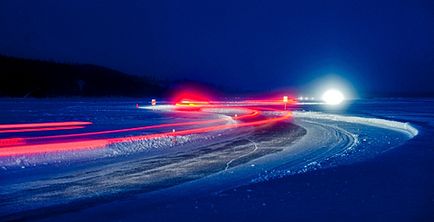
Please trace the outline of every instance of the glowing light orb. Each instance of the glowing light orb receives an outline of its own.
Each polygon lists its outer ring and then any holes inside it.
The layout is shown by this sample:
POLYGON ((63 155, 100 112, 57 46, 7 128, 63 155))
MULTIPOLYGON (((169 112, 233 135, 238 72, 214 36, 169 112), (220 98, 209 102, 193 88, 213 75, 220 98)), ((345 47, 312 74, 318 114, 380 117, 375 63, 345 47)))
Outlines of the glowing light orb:
POLYGON ((343 102, 344 98, 345 100, 343 93, 338 90, 334 89, 330 89, 323 93, 322 98, 322 99, 326 104, 331 105, 337 105, 343 102))

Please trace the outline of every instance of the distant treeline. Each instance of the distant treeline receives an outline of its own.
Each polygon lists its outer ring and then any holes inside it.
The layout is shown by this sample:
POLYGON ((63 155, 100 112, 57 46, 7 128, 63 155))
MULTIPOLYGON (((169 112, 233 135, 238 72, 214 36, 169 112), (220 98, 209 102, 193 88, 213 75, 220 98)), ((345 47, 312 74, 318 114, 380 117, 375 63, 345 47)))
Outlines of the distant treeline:
POLYGON ((161 96, 166 92, 167 88, 163 86, 157 81, 147 77, 130 75, 114 70, 100 66, 83 64, 69 64, 52 62, 17 58, 0 55, 0 97, 58 97, 81 96, 85 97, 118 96, 130 97, 161 96))

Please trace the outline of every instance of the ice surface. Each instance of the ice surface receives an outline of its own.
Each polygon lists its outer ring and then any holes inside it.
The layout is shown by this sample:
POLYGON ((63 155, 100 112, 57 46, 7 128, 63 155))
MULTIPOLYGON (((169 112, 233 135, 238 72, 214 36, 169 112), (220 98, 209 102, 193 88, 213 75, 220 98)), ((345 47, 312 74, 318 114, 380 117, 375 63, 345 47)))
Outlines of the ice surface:
MULTIPOLYGON (((80 201, 92 199, 97 205, 103 202, 110 195, 118 197, 131 190, 143 192, 143 183, 151 184, 165 194, 169 194, 171 189, 175 195, 182 195, 214 192, 253 182, 262 182, 288 176, 366 160, 375 157, 404 143, 418 134, 418 130, 410 124, 396 120, 388 120, 370 117, 361 117, 356 114, 337 115, 320 112, 305 112, 295 111, 292 121, 306 129, 307 134, 293 143, 285 144, 282 151, 263 156, 233 167, 223 168, 217 173, 211 173, 207 170, 201 171, 201 166, 205 169, 216 162, 216 156, 210 155, 207 144, 220 137, 218 133, 177 137, 177 146, 175 146, 171 137, 123 143, 109 146, 105 149, 78 152, 19 157, 2 160, 0 195, 4 200, 0 215, 57 205, 62 210, 64 204, 75 201, 77 209, 82 205, 80 201), (165 184, 154 182, 163 179, 174 178, 200 178, 193 181, 180 184, 166 190, 165 184), (173 158, 166 154, 181 151, 185 152, 173 158), (188 152, 196 147, 203 147, 203 151, 188 152), (75 160, 85 160, 87 164, 76 164, 75 160), (185 157, 187 162, 177 162, 185 157), (11 170, 9 166, 20 167, 11 170), (158 157, 154 162, 151 156, 158 157), (32 167, 39 164, 45 167, 32 167), (156 162, 161 165, 155 167, 156 162)), ((132 123, 148 124, 154 121, 159 122, 178 121, 177 117, 156 115, 148 109, 135 109, 133 103, 113 108, 113 104, 98 103, 81 105, 66 103, 60 103, 65 109, 57 109, 59 104, 46 103, 57 108, 38 112, 38 107, 30 109, 19 107, 8 115, 16 118, 7 118, 13 121, 38 117, 42 121, 57 113, 63 118, 80 117, 89 115, 98 110, 95 116, 90 121, 110 127, 124 127, 132 123), (133 109, 125 108, 132 105, 133 109)), ((258 143, 259 150, 282 148, 258 143)), ((170 106, 157 106, 157 110, 168 110, 170 106)), ((273 142, 278 143, 284 137, 274 138, 273 142)), ((235 153, 241 149, 235 146, 231 149, 235 153)), ((278 115, 277 111, 266 115, 278 115)), ((222 114, 221 118, 232 119, 222 114)), ((246 136, 234 131, 240 137, 246 136)), ((23 107, 30 107, 25 102, 23 107)), ((376 109, 370 111, 375 114, 376 109)), ((223 137, 228 135, 223 133, 223 137)))
POLYGON ((407 122, 405 123, 401 122, 382 119, 376 118, 370 118, 351 116, 346 116, 333 114, 329 114, 318 112, 305 112, 295 111, 293 113, 294 117, 304 118, 319 119, 337 121, 370 125, 378 127, 386 128, 395 130, 399 130, 403 131, 407 133, 412 137, 416 136, 418 134, 418 130, 407 122))

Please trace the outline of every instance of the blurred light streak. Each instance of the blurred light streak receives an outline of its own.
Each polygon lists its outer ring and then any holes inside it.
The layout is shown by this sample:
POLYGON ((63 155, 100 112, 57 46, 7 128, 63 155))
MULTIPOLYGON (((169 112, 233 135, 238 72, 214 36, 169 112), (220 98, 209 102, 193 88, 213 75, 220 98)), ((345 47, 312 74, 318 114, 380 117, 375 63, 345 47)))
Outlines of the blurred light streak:
MULTIPOLYGON (((229 106, 205 104, 198 107, 200 112, 202 107, 211 108, 227 108, 236 109, 243 113, 248 112, 247 114, 239 115, 231 118, 235 120, 241 120, 246 119, 247 122, 239 122, 228 124, 226 119, 217 119, 198 121, 175 123, 171 123, 123 129, 92 132, 60 135, 22 138, 18 138, 0 139, 0 157, 34 154, 68 151, 88 149, 102 148, 111 144, 168 137, 173 137, 191 134, 197 134, 234 128, 241 127, 258 126, 285 120, 291 117, 291 112, 284 112, 278 109, 258 106, 253 107, 237 106, 229 106), (205 125, 206 124, 219 124, 212 126, 196 127, 191 129, 177 130, 171 130, 167 132, 116 138, 92 139, 88 138, 72 141, 53 141, 48 143, 43 140, 50 139, 65 139, 73 137, 99 135, 115 133, 137 131, 149 129, 172 127, 205 125), (260 116, 262 112, 259 110, 279 111, 285 115, 269 118, 260 116), (261 119, 253 120, 258 117, 261 119), (248 119, 254 119, 251 121, 248 119)), ((92 123, 88 122, 62 122, 60 123, 23 124, 7 124, 8 127, 22 126, 33 127, 40 127, 54 124, 55 126, 71 124, 86 125, 92 123)), ((261 100, 252 102, 251 104, 270 104, 270 102, 261 100)), ((277 104, 282 104, 281 99, 277 104)), ((42 130, 45 128, 37 128, 42 130)))
POLYGON ((66 126, 64 127, 52 127, 34 128, 16 129, 4 130, 0 130, 0 133, 13 133, 30 132, 47 131, 67 130, 76 129, 81 129, 85 127, 83 126, 66 126))
POLYGON ((53 127, 72 126, 76 126, 89 125, 93 123, 91 122, 75 121, 72 121, 68 122, 56 122, 36 123, 30 123, 10 124, 0 124, 0 129, 10 129, 25 128, 29 128, 48 127, 53 127))

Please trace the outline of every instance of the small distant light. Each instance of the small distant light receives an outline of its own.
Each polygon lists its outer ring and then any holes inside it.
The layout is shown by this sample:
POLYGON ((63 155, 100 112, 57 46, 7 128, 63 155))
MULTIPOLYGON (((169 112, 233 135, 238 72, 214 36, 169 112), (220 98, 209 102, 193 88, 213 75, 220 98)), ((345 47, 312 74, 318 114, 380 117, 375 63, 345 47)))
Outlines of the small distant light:
POLYGON ((283 102, 286 103, 288 102, 288 96, 283 96, 283 102))
POLYGON ((177 131, 174 129, 172 129, 172 132, 175 133, 177 131))
POLYGON ((151 105, 154 106, 155 106, 157 102, 156 103, 156 99, 152 99, 151 101, 151 105))

